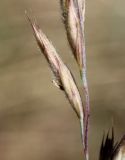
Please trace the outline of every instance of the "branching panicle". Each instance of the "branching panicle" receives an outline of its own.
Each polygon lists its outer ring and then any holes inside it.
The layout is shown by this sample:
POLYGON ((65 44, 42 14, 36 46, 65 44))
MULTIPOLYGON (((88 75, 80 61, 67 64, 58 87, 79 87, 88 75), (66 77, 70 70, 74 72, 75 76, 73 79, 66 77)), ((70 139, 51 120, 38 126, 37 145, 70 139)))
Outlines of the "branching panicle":
POLYGON ((85 42, 84 32, 85 10, 85 0, 60 0, 60 4, 62 12, 63 21, 65 26, 68 41, 71 47, 72 51, 73 54, 79 67, 79 69, 82 81, 83 87, 83 92, 85 95, 85 107, 83 107, 82 101, 77 87, 74 79, 71 73, 71 72, 61 59, 53 46, 45 35, 33 21, 29 18, 29 20, 33 29, 35 37, 39 47, 44 55, 49 64, 51 69, 53 72, 55 76, 55 80, 53 81, 56 86, 65 92, 65 94, 69 101, 72 107, 75 111, 79 118, 81 126, 82 144, 83 142, 84 153, 86 160, 90 159, 89 158, 88 147, 88 137, 89 115, 89 96, 87 80, 86 75, 86 63, 85 42))

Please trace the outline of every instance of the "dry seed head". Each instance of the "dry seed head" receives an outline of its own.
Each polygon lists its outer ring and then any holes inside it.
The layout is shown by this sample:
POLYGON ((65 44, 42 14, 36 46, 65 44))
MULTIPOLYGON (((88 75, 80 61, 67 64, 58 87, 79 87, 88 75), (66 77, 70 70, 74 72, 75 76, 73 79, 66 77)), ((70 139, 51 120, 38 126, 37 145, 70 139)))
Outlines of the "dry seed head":
MULTIPOLYGON (((70 70, 68 68, 63 62, 56 51, 54 47, 50 42, 46 36, 37 25, 34 22, 33 23, 29 17, 29 20, 32 26, 34 33, 36 39, 39 47, 47 60, 49 64, 51 69, 55 76, 55 80, 53 81, 56 86, 65 92, 65 94, 69 101, 72 107, 75 111, 77 115, 80 119, 83 119, 84 114, 83 113, 83 106, 81 98, 77 87, 74 79, 72 75, 70 70)), ((83 121, 81 125, 83 129, 83 121)))
POLYGON ((80 72, 82 69, 84 64, 83 63, 83 52, 85 51, 84 40, 84 31, 85 11, 85 1, 83 0, 61 0, 61 6, 63 18, 66 30, 69 43, 73 52, 75 58, 80 68, 80 72))

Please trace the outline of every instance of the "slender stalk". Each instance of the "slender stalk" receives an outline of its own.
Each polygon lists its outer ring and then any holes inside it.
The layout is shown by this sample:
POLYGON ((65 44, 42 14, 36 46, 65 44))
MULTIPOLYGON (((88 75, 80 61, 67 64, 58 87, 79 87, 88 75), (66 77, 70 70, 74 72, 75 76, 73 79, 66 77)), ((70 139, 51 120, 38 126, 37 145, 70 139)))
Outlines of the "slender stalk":
POLYGON ((79 29, 80 35, 79 33, 80 37, 81 40, 79 41, 82 43, 80 43, 82 59, 82 60, 81 77, 83 85, 83 91, 85 95, 85 119, 84 121, 85 125, 83 133, 84 131, 84 138, 83 138, 84 140, 83 145, 85 145, 84 147, 84 151, 86 160, 90 159, 89 158, 88 140, 88 134, 89 124, 90 108, 89 92, 88 87, 87 74, 86 59, 85 42, 85 33, 84 29, 85 15, 85 0, 83 0, 83 7, 81 11, 80 6, 81 8, 79 0, 76 0, 77 13, 79 18, 79 23, 80 31, 79 29), (82 11, 83 9, 83 13, 82 11))

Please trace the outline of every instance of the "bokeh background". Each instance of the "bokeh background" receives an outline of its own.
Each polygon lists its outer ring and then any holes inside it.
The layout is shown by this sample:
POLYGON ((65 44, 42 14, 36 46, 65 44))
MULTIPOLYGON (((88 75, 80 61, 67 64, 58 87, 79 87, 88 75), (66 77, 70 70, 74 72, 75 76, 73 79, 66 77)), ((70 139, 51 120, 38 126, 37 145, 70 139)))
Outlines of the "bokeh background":
MULTIPOLYGON (((62 24, 59 5, 59 0, 1 0, 0 5, 0 160, 71 160, 82 159, 82 148, 78 121, 76 116, 62 92, 61 92, 51 84, 52 75, 44 58, 41 54, 37 46, 30 26, 25 16, 25 10, 27 10, 36 17, 41 27, 56 47, 63 59, 73 71, 77 80, 80 90, 82 86, 79 82, 78 69, 70 50, 67 42, 63 24, 62 24)), ((98 159, 99 148, 104 130, 107 131, 113 125, 115 129, 116 139, 119 139, 125 132, 125 78, 125 8, 124 10, 125 0, 114 1, 116 0, 87 0, 86 13, 86 43, 87 59, 88 75, 91 104, 91 111, 89 139, 90 149, 90 158, 94 160, 98 159)))

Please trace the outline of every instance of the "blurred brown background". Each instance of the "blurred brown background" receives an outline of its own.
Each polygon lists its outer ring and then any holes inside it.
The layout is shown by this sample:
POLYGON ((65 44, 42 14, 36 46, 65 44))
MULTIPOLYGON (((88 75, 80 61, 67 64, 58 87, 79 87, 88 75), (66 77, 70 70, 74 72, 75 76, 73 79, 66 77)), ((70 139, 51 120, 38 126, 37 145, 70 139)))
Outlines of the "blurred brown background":
MULTIPOLYGON (((44 58, 40 53, 33 36, 31 28, 26 19, 24 13, 26 9, 33 12, 32 14, 36 17, 41 27, 56 47, 64 61, 72 68, 77 79, 79 80, 77 66, 71 53, 67 42, 63 24, 62 25, 58 0, 1 0, 0 7, 0 160, 74 160, 82 160, 82 149, 79 128, 79 124, 75 115, 62 92, 61 92, 51 84, 52 75, 44 58)), ((86 39, 87 61, 89 86, 91 101, 91 118, 89 142, 90 144, 90 158, 96 160, 98 156, 99 148, 104 130, 108 130, 113 125, 115 126, 116 136, 118 140, 125 132, 125 101, 124 97, 125 93, 125 8, 125 1, 121 0, 117 1, 113 0, 93 0, 95 1, 87 0, 86 13, 86 39)), ((80 82, 79 87, 81 88, 80 82)))

